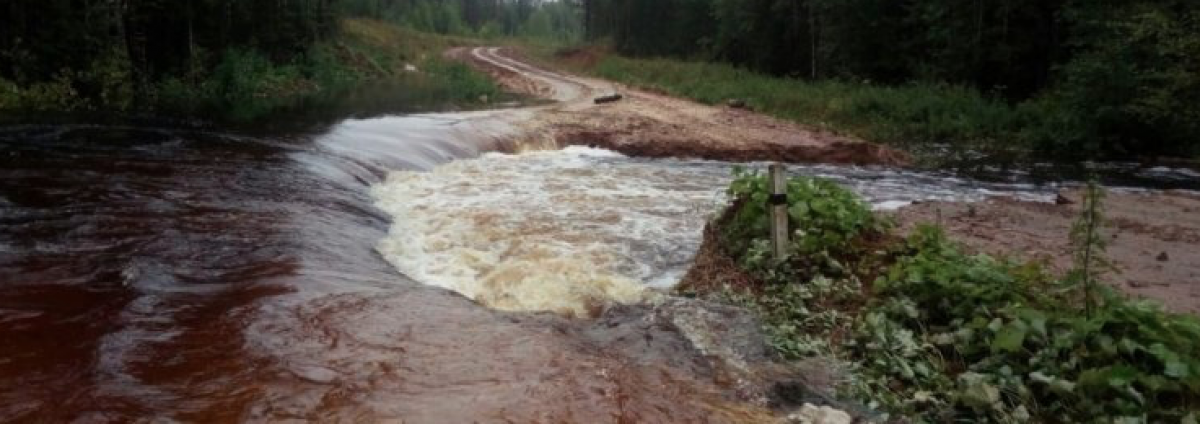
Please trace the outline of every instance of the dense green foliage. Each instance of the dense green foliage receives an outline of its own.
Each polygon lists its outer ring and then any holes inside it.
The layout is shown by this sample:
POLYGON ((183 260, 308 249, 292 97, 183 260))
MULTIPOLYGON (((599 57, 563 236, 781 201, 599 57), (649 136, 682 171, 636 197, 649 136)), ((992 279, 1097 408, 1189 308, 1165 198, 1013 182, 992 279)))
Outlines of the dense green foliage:
MULTIPOLYGON (((679 61, 666 59, 632 59, 609 55, 587 71, 602 77, 629 84, 647 87, 711 104, 720 104, 729 99, 742 99, 758 111, 809 125, 849 134, 868 140, 906 147, 916 151, 943 144, 954 145, 956 152, 981 151, 986 153, 1010 155, 1028 151, 1032 146, 1054 142, 1060 129, 1041 102, 1028 102, 1016 107, 980 95, 977 91, 961 87, 914 83, 897 86, 884 86, 828 80, 818 81, 775 77, 723 64, 679 61)), ((936 155, 917 155, 920 159, 952 160, 939 150, 936 155)))
POLYGON ((448 34, 521 34, 551 38, 566 38, 578 27, 577 10, 565 3, 547 3, 518 0, 467 0, 445 1, 415 0, 303 0, 282 2, 274 0, 12 0, 0 7, 0 109, 49 110, 162 111, 209 115, 244 120, 324 99, 364 85, 386 82, 414 93, 401 93, 407 97, 430 97, 437 92, 455 99, 476 99, 483 94, 494 94, 494 88, 462 66, 449 64, 440 58, 441 49, 470 41, 431 36, 425 32, 448 34), (378 17, 411 29, 386 29, 373 20, 348 18, 358 16, 378 17), (408 72, 413 66, 423 72, 408 72))
MULTIPOLYGON (((819 250, 857 252, 841 260, 850 266, 835 272, 811 269, 802 255, 784 262, 760 261, 732 249, 742 265, 766 285, 756 292, 732 292, 726 295, 759 311, 771 343, 783 356, 795 358, 817 354, 832 355, 847 361, 853 377, 843 389, 848 394, 886 412, 927 422, 1196 422, 1200 412, 1200 318, 1168 313, 1148 302, 1128 300, 1098 286, 1094 311, 1085 313, 1078 286, 1061 282, 1035 265, 966 254, 934 227, 923 227, 907 238, 863 249, 864 232, 856 239, 828 238, 819 250)), ((725 249, 754 244, 728 237, 755 237, 735 229, 763 211, 748 202, 767 193, 753 175, 741 175, 730 189, 744 200, 734 204, 730 220, 721 222, 725 249)), ((863 203, 852 196, 826 196, 827 192, 796 191, 789 199, 790 206, 834 201, 826 210, 858 211, 863 203)), ((801 178, 790 184, 828 187, 827 183, 801 178)), ((848 235, 844 226, 835 225, 815 230, 848 235)), ((800 223, 805 232, 824 225, 818 217, 812 224, 800 223)))
POLYGON ((151 91, 150 86, 168 77, 190 78, 222 61, 231 49, 251 50, 277 63, 284 63, 303 56, 313 43, 330 38, 336 29, 336 18, 328 0, 294 2, 215 0, 191 0, 181 1, 151 0, 123 1, 13 0, 0 7, 0 77, 20 87, 63 99, 62 91, 74 91, 78 100, 96 100, 109 103, 124 101, 123 94, 131 92, 134 100, 141 100, 151 91))
POLYGON ((810 79, 894 84, 917 83, 968 87, 1000 100, 1015 103, 1031 100, 1052 124, 1037 142, 1038 147, 1064 154, 1168 154, 1192 156, 1200 153, 1200 16, 1200 2, 1184 0, 817 0, 585 0, 586 32, 591 39, 609 38, 621 54, 721 61, 772 75, 810 79))
POLYGON ((501 36, 518 36, 556 39, 562 41, 578 40, 582 30, 581 11, 575 1, 516 0, 340 0, 339 7, 346 13, 357 16, 366 16, 385 20, 403 25, 422 31, 444 34, 475 36, 486 38, 501 36))
MULTIPOLYGON (((789 262, 795 267, 802 267, 812 273, 843 269, 838 259, 853 253, 851 242, 867 231, 878 231, 881 227, 868 208, 855 194, 827 180, 797 178, 788 180, 786 193, 789 199, 788 214, 789 228, 793 234, 789 251, 793 256, 789 262)), ((769 203, 770 182, 767 176, 738 169, 728 192, 733 198, 746 199, 734 212, 723 228, 722 236, 731 252, 738 252, 738 260, 755 265, 771 263, 769 203)))

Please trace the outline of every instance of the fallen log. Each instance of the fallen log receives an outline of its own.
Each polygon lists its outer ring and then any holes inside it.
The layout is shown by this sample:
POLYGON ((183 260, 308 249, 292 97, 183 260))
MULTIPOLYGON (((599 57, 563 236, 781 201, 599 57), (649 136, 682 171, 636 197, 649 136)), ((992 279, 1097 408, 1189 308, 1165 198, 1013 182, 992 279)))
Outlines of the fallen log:
POLYGON ((594 104, 599 104, 615 102, 624 98, 621 94, 613 94, 611 95, 601 96, 594 99, 594 104))

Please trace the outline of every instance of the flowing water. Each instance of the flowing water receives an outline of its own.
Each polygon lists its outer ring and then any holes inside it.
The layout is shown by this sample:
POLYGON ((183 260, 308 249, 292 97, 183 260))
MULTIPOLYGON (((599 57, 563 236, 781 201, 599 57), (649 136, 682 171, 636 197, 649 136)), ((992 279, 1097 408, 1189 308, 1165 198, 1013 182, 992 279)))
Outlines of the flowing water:
MULTIPOLYGON (((657 302, 687 268, 706 219, 722 205, 732 165, 718 162, 638 159, 584 147, 510 155, 491 153, 513 131, 491 112, 350 120, 312 137, 270 138, 147 126, 29 125, 0 128, 0 421, 121 422, 139 418, 194 421, 278 420, 448 422, 496 421, 579 422, 710 421, 752 420, 762 412, 738 405, 736 390, 677 327, 656 321, 636 306, 599 315, 607 303, 657 302)), ((1015 181, 983 182, 944 175, 886 169, 796 166, 793 173, 829 177, 852 187, 881 209, 927 199, 976 199, 997 193, 1048 201, 1056 187, 1015 181)))

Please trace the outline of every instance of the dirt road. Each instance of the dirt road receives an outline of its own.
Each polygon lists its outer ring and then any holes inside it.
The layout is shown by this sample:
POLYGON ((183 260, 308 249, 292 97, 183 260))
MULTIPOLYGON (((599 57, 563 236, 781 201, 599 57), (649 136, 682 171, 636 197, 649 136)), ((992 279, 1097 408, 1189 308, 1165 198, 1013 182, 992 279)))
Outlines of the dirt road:
POLYGON ((711 106, 634 89, 615 83, 559 73, 535 66, 514 51, 504 48, 481 47, 448 51, 449 56, 469 63, 492 76, 508 90, 555 100, 556 104, 537 109, 531 118, 518 124, 525 139, 519 145, 540 148, 573 145, 600 147, 642 157, 685 157, 733 161, 775 160, 789 162, 807 162, 902 165, 909 162, 905 154, 885 147, 843 136, 808 128, 742 109, 711 106), (619 93, 623 100, 602 104, 593 103, 594 97, 619 93))

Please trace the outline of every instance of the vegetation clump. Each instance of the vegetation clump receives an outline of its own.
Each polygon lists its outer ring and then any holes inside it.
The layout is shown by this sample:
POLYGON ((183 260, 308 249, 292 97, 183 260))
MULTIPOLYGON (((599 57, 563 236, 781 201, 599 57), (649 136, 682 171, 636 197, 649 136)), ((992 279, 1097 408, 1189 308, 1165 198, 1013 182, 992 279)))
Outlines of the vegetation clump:
MULTIPOLYGON (((765 217, 766 177, 741 172, 729 191, 738 199, 719 223, 720 245, 762 284, 750 290, 727 289, 723 296, 760 312, 772 348, 788 359, 820 354, 835 356, 849 363, 850 376, 841 391, 885 412, 923 422, 1197 422, 1200 411, 1200 318, 1169 313, 1151 302, 1126 299, 1100 285, 1075 283, 1049 274, 1036 264, 967 253, 934 227, 921 227, 905 238, 887 235, 887 226, 865 209, 861 200, 826 180, 796 177, 789 182, 789 211, 803 209, 818 202, 824 204, 819 215, 791 215, 801 234, 792 245, 794 256, 782 261, 763 261, 759 238, 769 234, 757 226, 765 217), (826 263, 828 251, 843 267, 812 267, 813 263, 826 263), (825 218, 848 215, 850 225, 825 218), (823 234, 810 239, 802 234, 823 234)), ((1076 245, 1094 257, 1103 253, 1094 243, 1076 245)), ((1098 202, 1098 188, 1088 196, 1098 202)))
MULTIPOLYGON (((789 179, 786 187, 788 202, 788 222, 793 235, 790 239, 789 259, 791 267, 813 274, 845 271, 840 259, 855 253, 852 242, 869 233, 878 233, 882 228, 882 223, 872 215, 868 205, 847 189, 826 180, 806 178, 789 179)), ((738 169, 729 190, 730 196, 742 200, 722 229, 723 238, 730 252, 738 252, 738 259, 754 268, 763 268, 772 265, 769 233, 770 225, 769 205, 770 181, 766 176, 738 169)))

